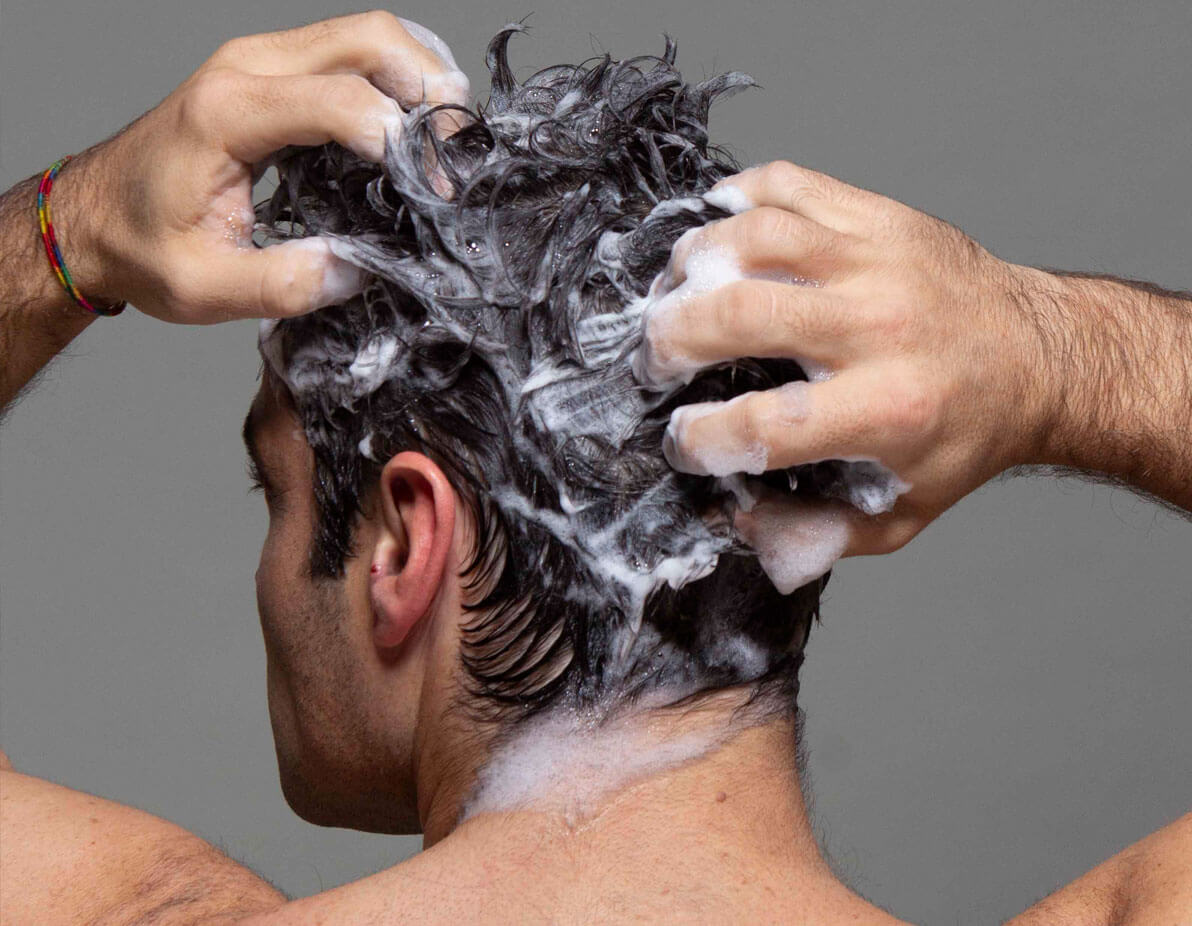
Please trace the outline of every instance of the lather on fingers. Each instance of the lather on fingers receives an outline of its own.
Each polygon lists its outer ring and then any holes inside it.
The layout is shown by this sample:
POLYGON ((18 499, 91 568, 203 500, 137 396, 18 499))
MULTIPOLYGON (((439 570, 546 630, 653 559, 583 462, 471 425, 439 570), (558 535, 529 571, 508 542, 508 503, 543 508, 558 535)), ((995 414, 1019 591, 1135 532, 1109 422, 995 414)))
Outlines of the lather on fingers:
MULTIPOLYGON (((367 275, 337 255, 333 240, 315 237, 259 249, 252 246, 254 168, 282 146, 335 142, 376 163, 403 126, 402 110, 425 103, 463 105, 469 90, 446 45, 426 28, 382 12, 345 16, 296 29, 232 39, 150 113, 95 150, 87 165, 75 163, 63 191, 86 169, 93 188, 103 190, 104 229, 89 236, 103 245, 102 277, 86 281, 89 291, 116 294, 147 314, 176 323, 207 324, 243 317, 276 317, 298 314, 351 298, 365 286, 367 275)), ((445 135, 459 126, 448 110, 433 115, 435 130, 445 135)))
POLYGON ((797 283, 824 283, 847 275, 857 264, 850 242, 839 233, 804 216, 768 206, 752 209, 687 232, 676 243, 659 285, 661 291, 666 292, 680 287, 699 272, 710 260, 725 260, 733 263, 741 276, 764 278, 797 283))
POLYGON ((843 501, 832 499, 812 499, 787 495, 749 481, 743 488, 749 496, 747 504, 737 509, 732 522, 737 535, 757 553, 760 564, 779 592, 786 594, 823 575, 842 557, 884 553, 899 549, 919 530, 913 519, 904 515, 867 516, 843 501))
POLYGON ((699 371, 740 357, 795 358, 808 370, 835 370, 855 358, 864 342, 864 332, 858 329, 856 312, 835 289, 790 285, 768 280, 738 279, 709 291, 689 293, 679 290, 666 295, 649 308, 644 324, 642 345, 635 360, 639 379, 652 386, 689 381, 699 371))
POLYGON ((785 161, 775 161, 748 168, 716 184, 713 188, 713 196, 751 207, 773 207, 794 213, 838 231, 851 233, 864 232, 872 223, 874 211, 890 200, 850 185, 828 175, 785 161))
POLYGON ((727 401, 680 406, 672 414, 662 449, 675 469, 699 475, 725 476, 738 472, 754 474, 825 460, 868 460, 901 470, 911 463, 911 447, 932 439, 933 420, 911 420, 921 406, 898 399, 905 387, 876 373, 851 370, 818 383, 792 382, 769 390, 749 392, 727 401))
MULTIPOLYGON (((845 556, 896 550, 956 501, 1008 467, 1028 461, 1048 423, 1047 384, 1039 382, 1040 338, 1019 302, 1031 272, 1001 261, 954 226, 898 202, 784 161, 744 170, 718 184, 706 199, 732 208, 733 216, 689 233, 676 244, 664 283, 674 283, 670 296, 656 293, 643 314, 643 343, 633 367, 648 389, 663 379, 669 389, 691 380, 699 369, 739 358, 786 358, 800 363, 813 382, 790 384, 716 403, 681 406, 672 413, 663 451, 675 469, 739 482, 745 475, 834 460, 840 471, 822 490, 849 500, 848 524, 849 540, 820 546, 845 556), (716 285, 690 286, 709 254, 729 255, 739 272, 716 285), (817 282, 816 288, 781 284, 779 273, 817 282)), ((782 499, 765 507, 776 530, 779 511, 789 524, 781 533, 794 543, 828 527, 807 495, 782 499)))

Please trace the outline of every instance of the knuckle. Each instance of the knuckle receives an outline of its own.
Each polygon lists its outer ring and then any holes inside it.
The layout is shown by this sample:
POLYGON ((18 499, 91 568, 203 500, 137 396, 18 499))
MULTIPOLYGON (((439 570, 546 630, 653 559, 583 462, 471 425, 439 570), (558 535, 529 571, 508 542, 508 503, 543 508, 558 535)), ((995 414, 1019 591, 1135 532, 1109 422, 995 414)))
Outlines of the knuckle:
POLYGON ((776 241, 783 242, 793 239, 796 235, 796 224, 792 215, 784 210, 774 207, 764 206, 749 211, 736 218, 737 225, 739 238, 748 246, 752 246, 761 241, 776 241))
POLYGON ((643 334, 643 339, 645 350, 645 355, 649 361, 650 365, 664 369, 668 368, 674 356, 674 346, 666 335, 666 328, 672 327, 662 325, 656 317, 651 316, 646 319, 643 334))
POLYGON ((806 294, 806 310, 790 320, 799 324, 799 333, 814 333, 817 340, 827 343, 838 344, 856 339, 860 323, 855 308, 850 300, 838 294, 820 291, 806 294))
POLYGON ((217 67, 196 74, 187 91, 181 98, 181 112, 183 121, 191 125, 209 126, 218 113, 223 111, 234 94, 239 80, 239 75, 227 67, 217 67))
POLYGON ((764 184, 771 189, 786 189, 799 182, 802 174, 801 168, 789 161, 783 160, 776 160, 763 165, 760 170, 760 176, 764 184))
POLYGON ((782 338, 787 334, 790 323, 788 310, 790 305, 779 295, 780 291, 776 286, 761 285, 754 283, 746 283, 741 285, 741 307, 739 327, 755 333, 756 340, 782 338))
POLYGON ((929 437, 937 433, 940 415, 938 402, 931 387, 918 376, 908 375, 903 377, 890 389, 888 410, 891 428, 897 432, 929 437))
POLYGON ((365 77, 354 74, 329 75, 324 82, 320 101, 332 110, 357 111, 371 107, 376 103, 377 92, 365 77))
POLYGON ((382 8, 375 8, 359 14, 358 24, 371 35, 379 33, 385 35, 406 34, 406 31, 395 14, 382 8))
POLYGON ((396 15, 384 9, 374 9, 350 15, 332 21, 345 40, 351 43, 373 48, 380 46, 408 44, 410 38, 409 34, 396 15))
POLYGON ((743 323, 750 321, 756 309, 757 302, 753 287, 747 281, 734 281, 721 289, 712 303, 708 320, 715 331, 730 334, 739 330, 743 323))
POLYGON ((219 66, 232 65, 243 59, 249 41, 244 35, 225 40, 208 60, 208 65, 219 66))
POLYGON ((262 273, 259 278, 256 296, 256 308, 261 315, 272 317, 280 317, 298 314, 310 307, 310 297, 298 284, 293 275, 274 273, 262 273))
POLYGON ((737 433, 742 443, 746 445, 751 445, 759 443, 766 432, 768 417, 768 402, 765 394, 760 392, 748 395, 741 405, 737 419, 737 433))
POLYGON ((867 320, 868 324, 879 333, 883 343, 901 353, 918 345, 918 336, 915 306, 922 303, 912 292, 890 295, 873 307, 867 320))
POLYGON ((816 175, 806 172, 800 176, 791 180, 787 193, 790 208, 795 211, 803 210, 808 204, 818 201, 828 201, 832 198, 827 195, 823 184, 816 175))

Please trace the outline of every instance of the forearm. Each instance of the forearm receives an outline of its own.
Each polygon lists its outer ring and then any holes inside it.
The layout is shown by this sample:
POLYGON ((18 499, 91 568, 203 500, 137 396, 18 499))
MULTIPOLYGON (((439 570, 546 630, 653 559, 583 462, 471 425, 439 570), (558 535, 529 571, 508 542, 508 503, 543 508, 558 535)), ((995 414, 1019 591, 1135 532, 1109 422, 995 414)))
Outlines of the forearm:
POLYGON ((1188 294, 1171 292, 1149 284, 1103 276, 1035 271, 1032 309, 1043 350, 1049 412, 1037 458, 1031 462, 1077 470, 1119 480, 1192 512, 1192 299, 1188 294))
MULTIPOLYGON (((0 343, 0 410, 6 407, 46 364, 96 318, 72 302, 51 269, 42 244, 37 213, 37 191, 39 175, 21 182, 0 197, 0 343)), ((64 167, 55 182, 52 203, 56 237, 75 282, 88 298, 102 298, 99 260, 84 228, 87 216, 89 155, 85 153, 64 167)))

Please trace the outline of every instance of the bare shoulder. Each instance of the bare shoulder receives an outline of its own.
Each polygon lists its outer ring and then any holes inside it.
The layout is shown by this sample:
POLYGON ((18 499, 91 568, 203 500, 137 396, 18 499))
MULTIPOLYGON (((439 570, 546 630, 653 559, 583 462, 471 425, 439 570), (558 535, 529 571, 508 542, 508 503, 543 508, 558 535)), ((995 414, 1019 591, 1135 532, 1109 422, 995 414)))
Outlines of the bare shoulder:
POLYGON ((163 924, 228 922, 283 903, 285 898, 262 879, 198 837, 151 814, 7 769, 0 769, 0 919, 5 925, 93 922, 116 924, 150 921, 163 924))
POLYGON ((1119 853, 1010 921, 1009 926, 1139 926, 1144 924, 1192 922, 1192 813, 1189 813, 1119 853))

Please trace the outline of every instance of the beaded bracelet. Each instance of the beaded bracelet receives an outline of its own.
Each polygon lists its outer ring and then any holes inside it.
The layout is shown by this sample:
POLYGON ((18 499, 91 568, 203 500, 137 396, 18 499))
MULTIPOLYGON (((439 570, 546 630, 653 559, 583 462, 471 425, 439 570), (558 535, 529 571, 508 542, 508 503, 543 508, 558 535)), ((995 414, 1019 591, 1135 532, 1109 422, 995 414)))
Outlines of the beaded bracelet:
POLYGON ((78 289, 65 265, 55 234, 51 218, 49 200, 54 180, 63 165, 73 158, 67 155, 53 164, 43 174, 39 185, 37 199, 38 216, 44 247, 52 269, 69 296, 82 308, 94 314, 108 316, 114 316, 123 311, 127 304, 124 300, 109 307, 96 307, 85 298, 78 289))

